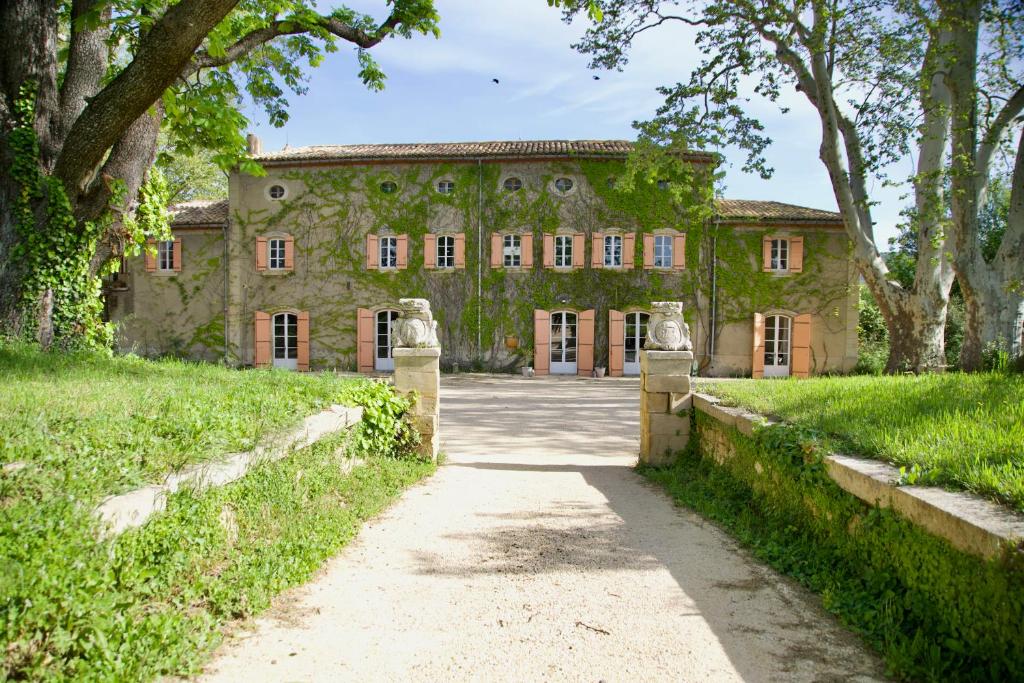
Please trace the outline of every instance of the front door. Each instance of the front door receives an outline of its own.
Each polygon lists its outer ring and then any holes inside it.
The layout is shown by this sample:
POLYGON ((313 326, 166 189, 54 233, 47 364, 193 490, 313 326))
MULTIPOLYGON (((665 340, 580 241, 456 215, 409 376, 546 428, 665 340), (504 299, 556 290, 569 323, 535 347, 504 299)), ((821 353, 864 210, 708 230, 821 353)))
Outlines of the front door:
POLYGON ((278 313, 273 316, 272 326, 273 334, 273 355, 272 366, 293 370, 297 370, 298 350, 298 342, 297 338, 298 324, 297 314, 289 313, 278 313))
POLYGON ((565 311, 560 311, 551 313, 550 358, 550 373, 555 374, 577 374, 577 317, 576 313, 565 311))
POLYGON ((643 348, 646 336, 649 314, 640 312, 626 313, 624 331, 625 336, 624 343, 624 352, 623 375, 640 375, 639 351, 643 348))
POLYGON ((384 372, 394 371, 394 362, 392 354, 393 336, 393 324, 398 316, 398 312, 393 310, 383 310, 376 313, 376 333, 374 370, 384 372))
POLYGON ((764 377, 786 377, 790 375, 790 356, 791 322, 789 317, 783 316, 768 316, 765 320, 765 346, 764 377))

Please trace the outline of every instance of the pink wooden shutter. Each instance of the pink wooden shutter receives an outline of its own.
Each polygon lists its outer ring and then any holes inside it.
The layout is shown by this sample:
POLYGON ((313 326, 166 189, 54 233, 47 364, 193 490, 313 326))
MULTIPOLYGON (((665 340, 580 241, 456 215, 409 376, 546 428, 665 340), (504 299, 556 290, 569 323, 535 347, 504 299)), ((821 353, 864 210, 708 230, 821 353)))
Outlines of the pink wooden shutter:
POLYGON ((375 322, 373 313, 370 309, 358 308, 357 313, 357 371, 361 373, 370 373, 374 371, 375 322))
POLYGON ((624 343, 625 339, 624 320, 624 313, 614 310, 609 310, 609 376, 616 377, 622 376, 624 371, 624 343))
POLYGON ((179 238, 175 238, 173 244, 173 270, 179 273, 182 269, 182 240, 179 238))
POLYGON ((310 341, 309 336, 309 312, 299 312, 297 315, 297 371, 309 372, 310 350, 309 345, 310 341))
POLYGON ((572 258, 573 268, 583 269, 585 261, 584 257, 585 245, 585 235, 581 233, 577 233, 573 235, 572 258))
POLYGON ((459 233, 455 235, 455 265, 456 269, 464 269, 466 265, 465 249, 466 243, 466 238, 465 233, 459 233))
POLYGON ((578 314, 577 325, 577 367, 579 376, 590 376, 594 368, 595 315, 595 310, 589 309, 578 314))
POLYGON ((284 267, 286 271, 294 271, 294 240, 293 236, 289 235, 284 238, 284 267))
POLYGON ((502 235, 496 233, 491 235, 491 245, 490 264, 492 268, 501 268, 503 263, 502 242, 502 235))
POLYGON ((550 370, 550 312, 543 310, 534 310, 534 370, 536 375, 548 375, 550 370))
POLYGON ((654 265, 654 244, 655 238, 653 234, 643 234, 643 269, 653 269, 654 265))
POLYGON ((521 236, 521 263, 523 268, 533 268, 533 234, 526 234, 521 236))
POLYGON ((155 272, 157 264, 156 257, 157 241, 149 239, 146 242, 144 249, 144 266, 146 272, 155 272))
POLYGON ((258 368, 270 367, 271 363, 271 326, 270 317, 268 313, 261 311, 256 311, 254 317, 255 322, 254 329, 254 366, 258 368))
POLYGON ((788 271, 798 273, 802 272, 804 249, 804 237, 792 237, 789 241, 789 256, 788 271))
POLYGON ((811 314, 801 314, 794 318, 792 334, 791 365, 791 373, 794 377, 803 378, 809 377, 810 371, 811 318, 811 314))
POLYGON ((406 269, 408 265, 409 242, 408 235, 398 235, 396 240, 397 252, 397 269, 406 269))
POLYGON ((424 237, 424 269, 432 269, 436 268, 437 262, 436 258, 437 252, 437 236, 433 234, 426 234, 424 237))
POLYGON ((752 378, 762 378, 764 374, 765 331, 765 318, 763 314, 759 313, 754 313, 753 340, 752 373, 752 378))
POLYGON ((672 269, 676 270, 684 270, 686 259, 686 234, 673 235, 672 269))
POLYGON ((267 238, 263 237, 256 237, 256 268, 257 272, 262 272, 267 270, 267 238))
POLYGON ((591 264, 592 268, 603 268, 604 252, 604 241, 603 234, 599 233, 592 233, 592 257, 591 264))
POLYGON ((379 239, 377 235, 367 235, 366 242, 366 269, 375 270, 379 269, 379 239))
POLYGON ((554 268, 554 236, 550 234, 544 234, 542 240, 542 268, 554 268))
POLYGON ((762 247, 763 257, 763 266, 762 268, 763 272, 771 272, 771 244, 772 238, 767 235, 763 237, 762 247))
POLYGON ((635 253, 635 233, 627 233, 623 236, 622 247, 622 267, 625 269, 634 269, 635 253))

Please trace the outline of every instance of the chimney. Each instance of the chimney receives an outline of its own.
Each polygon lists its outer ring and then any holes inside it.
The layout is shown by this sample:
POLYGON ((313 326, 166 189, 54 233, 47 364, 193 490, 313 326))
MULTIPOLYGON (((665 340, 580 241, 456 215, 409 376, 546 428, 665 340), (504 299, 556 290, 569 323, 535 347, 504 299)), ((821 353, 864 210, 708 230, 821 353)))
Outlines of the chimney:
POLYGON ((257 156, 261 154, 262 150, 262 146, 259 137, 252 133, 249 133, 246 138, 248 151, 251 156, 257 156))

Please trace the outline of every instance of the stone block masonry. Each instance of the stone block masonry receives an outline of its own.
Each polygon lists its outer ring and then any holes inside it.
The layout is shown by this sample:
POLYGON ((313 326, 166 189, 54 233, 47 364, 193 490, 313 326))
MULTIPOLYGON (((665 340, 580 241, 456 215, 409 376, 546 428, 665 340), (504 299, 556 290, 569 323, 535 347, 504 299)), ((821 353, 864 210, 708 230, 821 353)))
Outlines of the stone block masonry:
POLYGON ((411 421, 421 436, 420 454, 435 462, 439 451, 439 413, 440 373, 439 362, 441 350, 435 346, 426 348, 394 348, 392 352, 395 365, 394 372, 394 386, 399 393, 406 396, 415 393, 416 399, 411 410, 411 421))
POLYGON ((686 448, 690 437, 690 420, 689 411, 692 404, 690 371, 694 354, 690 351, 669 351, 641 350, 640 355, 641 383, 641 407, 640 462, 648 465, 661 466, 671 464, 677 454, 686 448))

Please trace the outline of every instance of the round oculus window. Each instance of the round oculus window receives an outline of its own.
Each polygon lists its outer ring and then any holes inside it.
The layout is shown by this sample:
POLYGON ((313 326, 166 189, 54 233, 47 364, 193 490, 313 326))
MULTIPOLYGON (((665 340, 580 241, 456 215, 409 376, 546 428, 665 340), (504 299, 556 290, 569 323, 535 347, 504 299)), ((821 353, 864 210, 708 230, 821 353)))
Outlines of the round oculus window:
POLYGON ((561 177, 555 180, 555 186, 558 191, 562 193, 567 193, 572 190, 574 184, 572 179, 565 177, 561 177))
POLYGON ((506 178, 503 184, 504 189, 510 192, 514 192, 520 190, 523 185, 521 179, 517 177, 510 177, 506 178))
POLYGON ((453 181, 444 180, 437 183, 437 192, 443 194, 453 194, 455 185, 453 181))
POLYGON ((383 193, 388 194, 392 194, 396 192, 398 188, 397 184, 392 181, 385 181, 380 184, 380 189, 383 193))
POLYGON ((286 194, 286 190, 283 186, 278 184, 273 184, 268 189, 268 195, 271 199, 275 200, 279 200, 283 199, 286 194))

